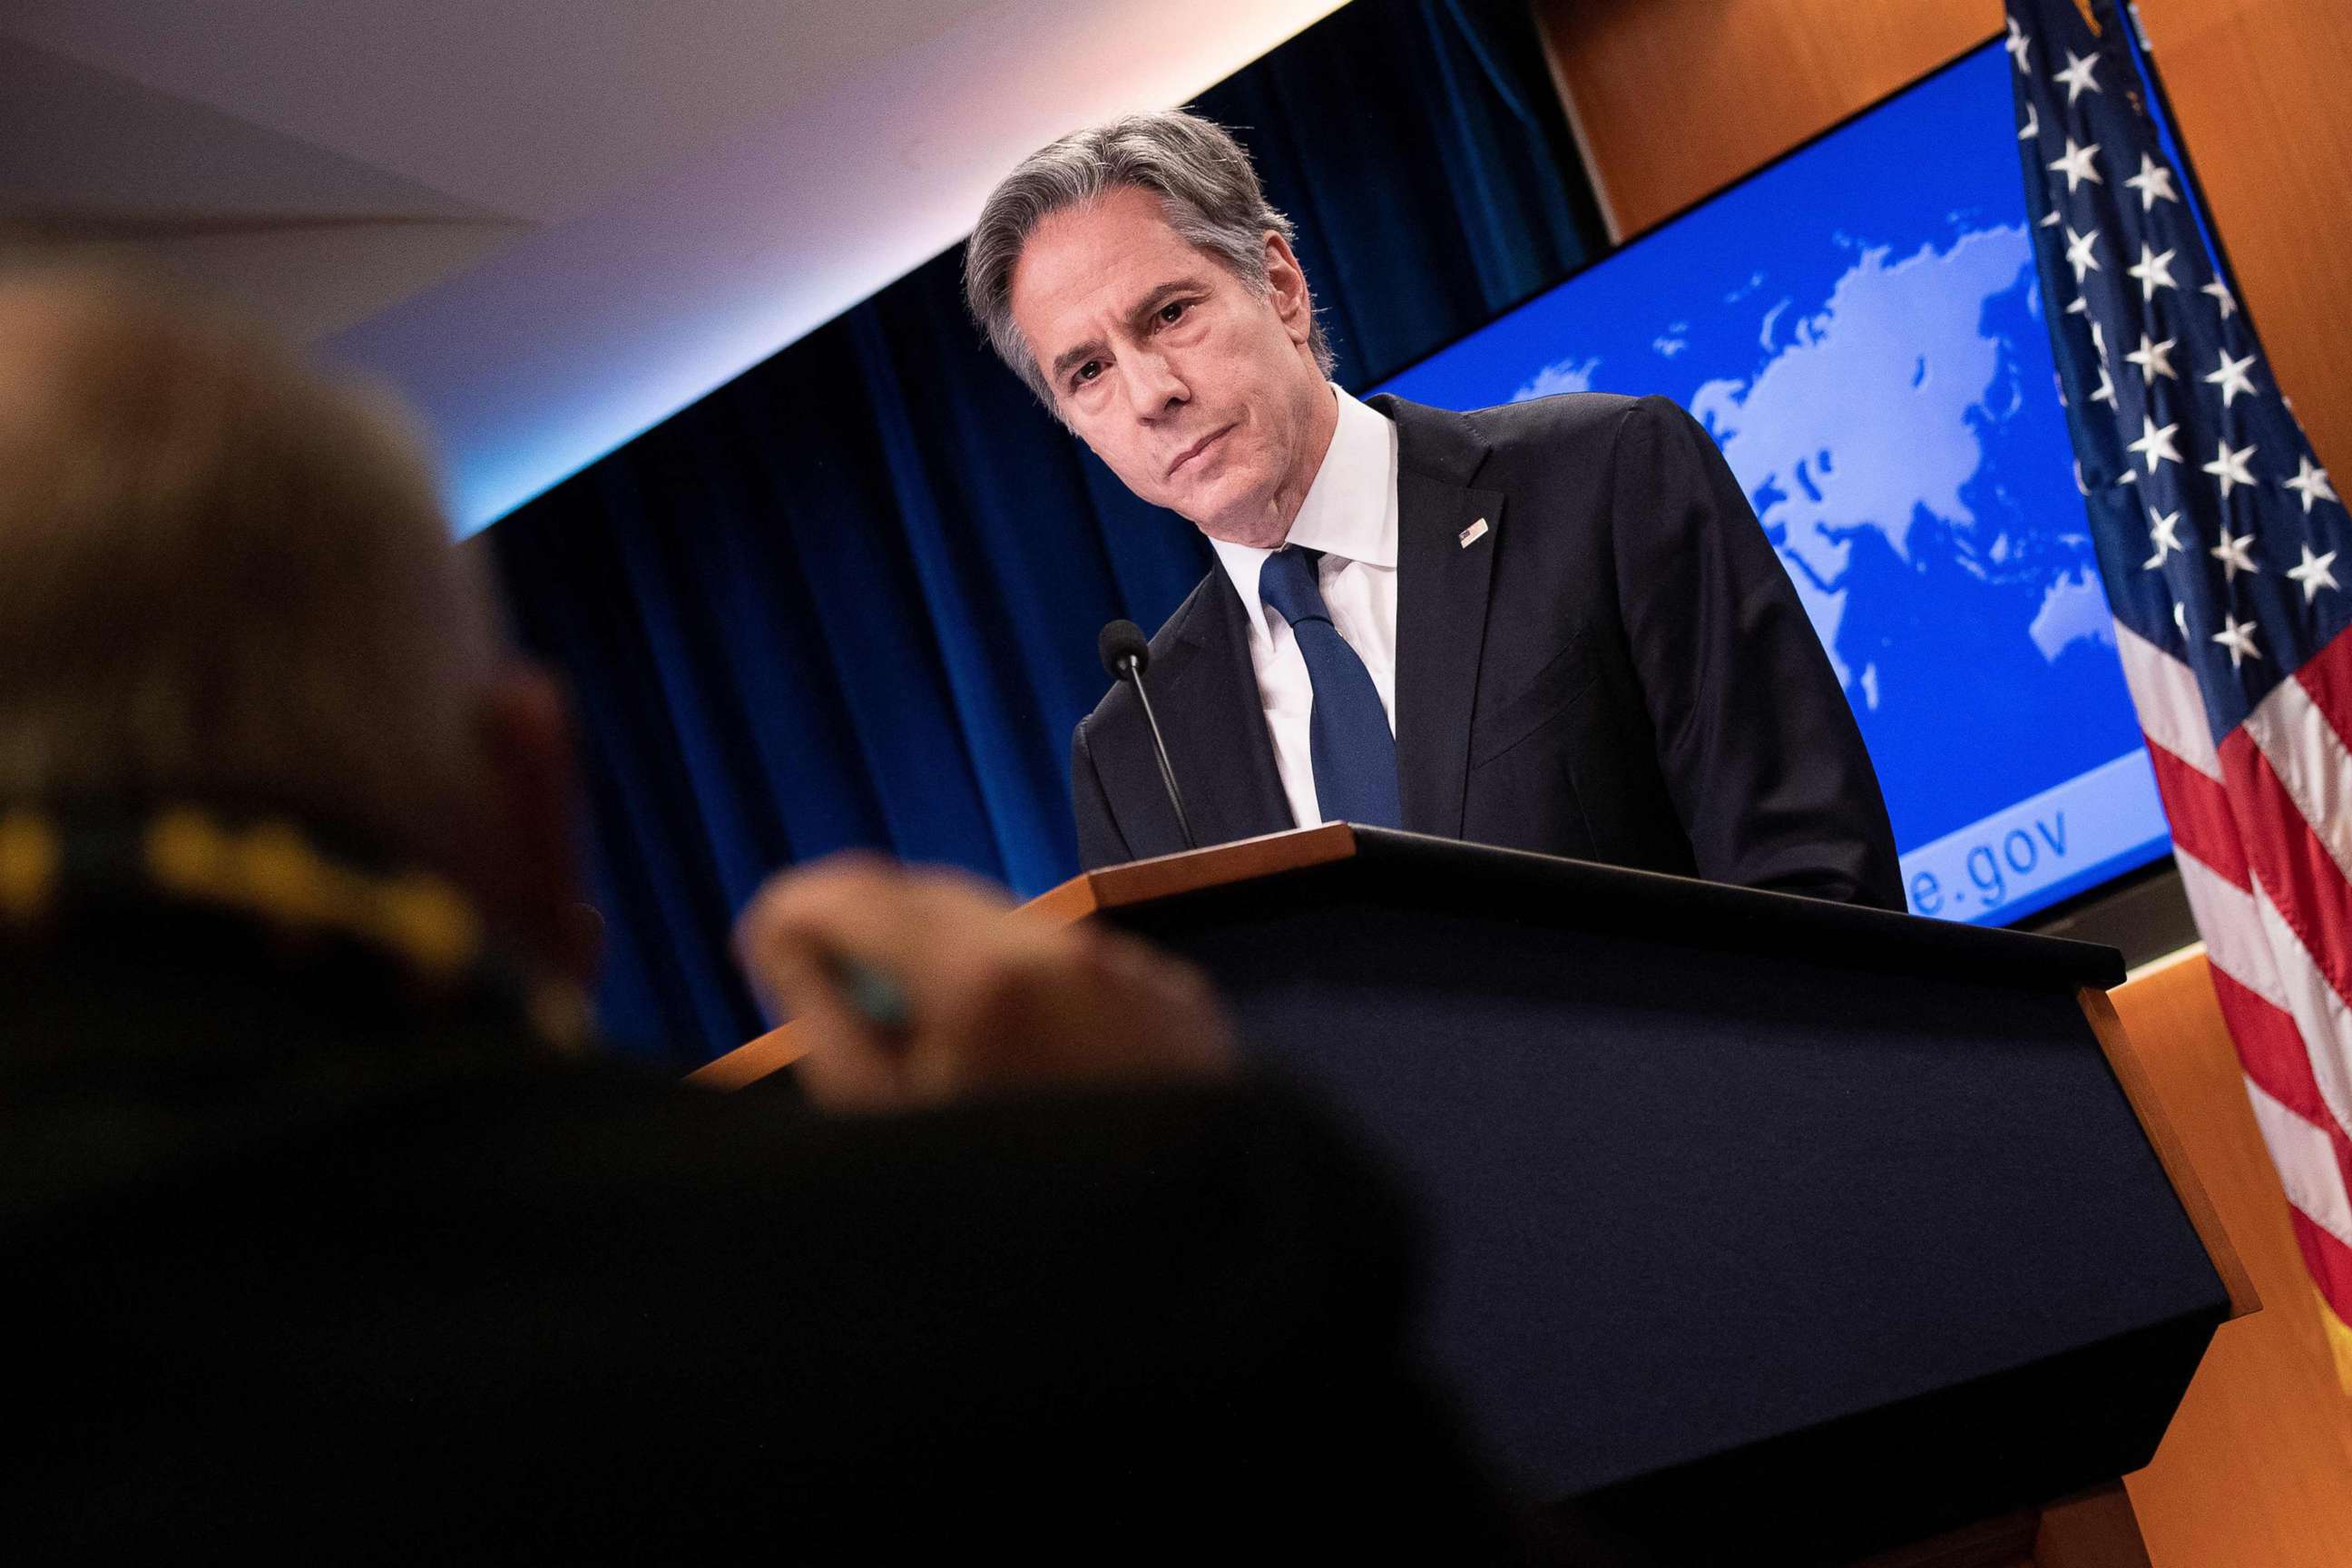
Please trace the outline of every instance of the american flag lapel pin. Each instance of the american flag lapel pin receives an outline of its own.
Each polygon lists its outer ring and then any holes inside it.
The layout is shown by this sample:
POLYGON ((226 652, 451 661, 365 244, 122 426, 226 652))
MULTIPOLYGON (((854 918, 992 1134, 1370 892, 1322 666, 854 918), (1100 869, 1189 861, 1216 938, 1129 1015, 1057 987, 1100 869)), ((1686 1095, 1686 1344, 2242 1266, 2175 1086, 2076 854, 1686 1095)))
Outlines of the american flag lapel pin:
POLYGON ((1466 548, 1486 535, 1490 531, 1486 518, 1480 517, 1457 535, 1460 547, 1466 548))

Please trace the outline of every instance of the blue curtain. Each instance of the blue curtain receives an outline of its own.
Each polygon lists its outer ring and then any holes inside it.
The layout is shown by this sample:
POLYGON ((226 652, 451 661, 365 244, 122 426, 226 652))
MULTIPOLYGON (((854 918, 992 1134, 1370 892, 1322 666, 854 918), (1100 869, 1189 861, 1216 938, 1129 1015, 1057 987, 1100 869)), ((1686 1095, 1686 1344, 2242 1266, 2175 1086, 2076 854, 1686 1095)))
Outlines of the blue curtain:
MULTIPOLYGON (((975 869, 1031 895, 1076 869, 1066 792, 1068 733, 1107 686, 1094 655, 1097 628, 1118 615, 1155 626, 1209 567, 1206 545, 1182 521, 1138 502, 990 356, 960 306, 961 248, 940 257, 502 521, 473 547, 490 551, 525 644, 568 677, 580 721, 596 901, 607 922, 602 1016, 614 1036, 652 1056, 688 1064, 733 1047, 762 1026, 728 957, 732 917, 772 868, 854 845, 975 869)), ((1242 131, 1275 201, 1298 222, 1301 258, 1350 386, 1383 378, 1582 263, 1602 233, 1523 9, 1449 0, 1359 0, 1202 96, 1197 109, 1242 131)))

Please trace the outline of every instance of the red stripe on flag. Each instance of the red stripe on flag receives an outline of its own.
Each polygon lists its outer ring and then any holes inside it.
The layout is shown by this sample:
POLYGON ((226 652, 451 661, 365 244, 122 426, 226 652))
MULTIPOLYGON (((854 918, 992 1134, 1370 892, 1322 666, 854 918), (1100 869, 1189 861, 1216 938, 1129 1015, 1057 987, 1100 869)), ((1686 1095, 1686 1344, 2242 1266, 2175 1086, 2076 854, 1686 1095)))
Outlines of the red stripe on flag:
POLYGON ((2250 989, 2218 966, 2210 966, 2214 990, 2247 1077, 2273 1099, 2305 1120, 2331 1131, 2332 1141, 2342 1146, 2346 1141, 2321 1093, 2303 1037, 2291 1016, 2250 989))
POLYGON ((2295 1236, 2308 1269, 2325 1300, 2340 1320, 2352 1323, 2352 1250, 2291 1204, 2288 1208, 2295 1236))
POLYGON ((2242 891, 2251 891, 2245 856, 2227 791, 2221 784, 2182 760, 2149 737, 2147 744, 2161 799, 2177 845, 2242 891))
POLYGON ((2269 1097, 2325 1134, 2335 1166, 2347 1191, 2352 1191, 2352 1137, 2331 1111, 2319 1087, 2305 1041, 2292 1016, 2249 989, 2218 966, 2208 966, 2216 994, 2247 1079, 2269 1097))
POLYGON ((2347 630, 2336 636, 2297 670, 2295 677, 2341 741, 2352 750, 2352 630, 2347 630))
POLYGON ((2352 998, 2352 889, 2301 814, 2292 797, 2242 726, 2223 738, 2220 751, 2230 797, 2250 868, 2279 912, 2303 942, 2314 963, 2340 996, 2352 998))

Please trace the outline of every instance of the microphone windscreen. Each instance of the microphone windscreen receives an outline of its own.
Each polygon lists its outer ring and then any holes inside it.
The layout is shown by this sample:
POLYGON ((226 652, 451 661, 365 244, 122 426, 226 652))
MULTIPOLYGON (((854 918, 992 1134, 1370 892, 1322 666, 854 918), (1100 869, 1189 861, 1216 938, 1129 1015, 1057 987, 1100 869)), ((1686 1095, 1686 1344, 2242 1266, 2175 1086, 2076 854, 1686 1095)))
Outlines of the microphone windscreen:
POLYGON ((1149 666, 1149 641, 1139 626, 1131 620, 1118 619, 1107 624, 1098 635, 1098 653, 1105 671, 1115 679, 1126 679, 1131 672, 1123 667, 1129 658, 1133 660, 1132 673, 1139 674, 1149 666))

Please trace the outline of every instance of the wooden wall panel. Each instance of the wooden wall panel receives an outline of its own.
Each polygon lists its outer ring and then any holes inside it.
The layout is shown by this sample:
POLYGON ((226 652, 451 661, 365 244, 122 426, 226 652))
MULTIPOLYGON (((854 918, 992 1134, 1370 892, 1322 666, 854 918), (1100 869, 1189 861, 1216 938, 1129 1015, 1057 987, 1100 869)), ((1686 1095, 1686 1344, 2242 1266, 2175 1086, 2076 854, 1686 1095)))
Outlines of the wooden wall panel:
POLYGON ((2352 1563, 2352 1403, 2338 1389, 2316 1302, 2288 1223, 2284 1196, 2252 1117, 2203 956, 2192 953, 2109 994, 2154 1089, 2263 1300, 2262 1311, 2221 1326, 2151 1465, 2125 1479, 2155 1568, 2346 1568, 2352 1563))
MULTIPOLYGON (((1533 0, 1552 66, 1611 221, 1622 236, 1649 226, 2000 29, 1999 0, 1533 0)), ((2144 24, 2184 137, 2277 374, 2326 464, 2332 454, 2352 470, 2352 0, 2140 0, 2144 24)))
POLYGON ((1997 0, 1537 0, 1538 19, 1605 209, 1621 237, 1646 228, 2000 30, 2001 12, 1997 0))
POLYGON ((2140 0, 2143 21, 2182 136, 2277 377, 2325 464, 2332 458, 2352 473, 2352 0, 2140 0))

